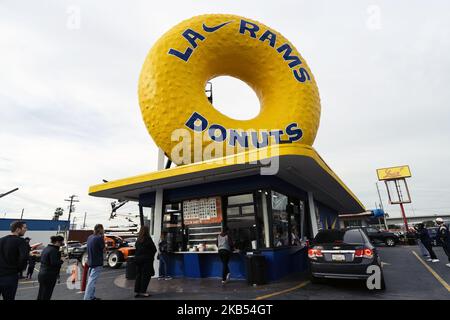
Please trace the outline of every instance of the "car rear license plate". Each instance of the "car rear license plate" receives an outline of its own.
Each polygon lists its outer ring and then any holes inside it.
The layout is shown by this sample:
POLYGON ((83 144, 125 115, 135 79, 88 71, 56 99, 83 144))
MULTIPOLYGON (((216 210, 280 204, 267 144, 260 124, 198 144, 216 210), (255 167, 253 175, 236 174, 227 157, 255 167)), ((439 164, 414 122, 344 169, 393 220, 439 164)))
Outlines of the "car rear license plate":
POLYGON ((345 255, 341 254, 333 254, 332 256, 332 260, 335 261, 339 261, 339 262, 347 260, 345 259, 345 255))

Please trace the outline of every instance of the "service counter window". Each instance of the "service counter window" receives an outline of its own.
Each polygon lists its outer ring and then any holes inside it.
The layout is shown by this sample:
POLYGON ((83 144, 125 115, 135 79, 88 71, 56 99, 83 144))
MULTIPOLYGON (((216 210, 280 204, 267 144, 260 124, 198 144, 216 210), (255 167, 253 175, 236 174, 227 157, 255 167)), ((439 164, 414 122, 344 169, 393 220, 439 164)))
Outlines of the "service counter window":
POLYGON ((221 231, 223 217, 222 212, 222 200, 220 196, 214 197, 202 198, 183 201, 183 220, 187 237, 187 245, 186 249, 190 251, 217 251, 217 237, 221 231))
POLYGON ((227 225, 230 230, 230 234, 234 242, 236 249, 244 251, 250 251, 256 248, 256 243, 258 238, 255 217, 255 207, 253 194, 241 194, 243 195, 229 196, 227 199, 227 206, 226 210, 227 216, 227 225))

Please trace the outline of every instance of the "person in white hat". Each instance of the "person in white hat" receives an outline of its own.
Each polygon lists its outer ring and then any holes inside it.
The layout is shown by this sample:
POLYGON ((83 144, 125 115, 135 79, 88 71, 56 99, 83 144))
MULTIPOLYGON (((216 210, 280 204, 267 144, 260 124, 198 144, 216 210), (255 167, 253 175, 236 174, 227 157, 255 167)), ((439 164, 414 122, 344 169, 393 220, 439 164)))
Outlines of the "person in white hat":
POLYGON ((435 222, 438 226, 437 239, 439 239, 442 245, 442 247, 444 251, 447 256, 449 261, 445 266, 450 267, 450 240, 449 231, 448 227, 444 224, 444 222, 442 218, 436 218, 435 222))

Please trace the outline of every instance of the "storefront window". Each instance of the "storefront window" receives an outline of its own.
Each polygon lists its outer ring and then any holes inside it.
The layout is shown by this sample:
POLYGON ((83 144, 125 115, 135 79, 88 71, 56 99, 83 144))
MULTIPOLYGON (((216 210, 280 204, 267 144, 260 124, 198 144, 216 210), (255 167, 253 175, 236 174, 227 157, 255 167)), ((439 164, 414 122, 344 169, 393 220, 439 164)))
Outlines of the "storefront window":
POLYGON ((301 229, 302 221, 301 223, 302 215, 302 210, 304 210, 304 207, 302 201, 296 202, 298 201, 292 200, 289 207, 290 209, 290 221, 289 226, 291 231, 289 237, 290 235, 290 245, 295 246, 301 245, 301 229))
POLYGON ((257 235, 255 217, 255 211, 253 194, 243 194, 245 195, 231 196, 227 198, 227 226, 229 227, 231 236, 237 249, 245 251, 250 251, 256 244, 257 235))
POLYGON ((182 214, 181 203, 172 203, 164 206, 164 213, 162 221, 163 226, 162 231, 167 232, 167 236, 168 248, 169 252, 179 251, 183 250, 184 245, 183 234, 182 214))
POLYGON ((288 209, 288 197, 284 195, 274 191, 271 192, 272 198, 272 210, 273 232, 273 247, 289 246, 289 223, 288 216, 289 218, 288 209))

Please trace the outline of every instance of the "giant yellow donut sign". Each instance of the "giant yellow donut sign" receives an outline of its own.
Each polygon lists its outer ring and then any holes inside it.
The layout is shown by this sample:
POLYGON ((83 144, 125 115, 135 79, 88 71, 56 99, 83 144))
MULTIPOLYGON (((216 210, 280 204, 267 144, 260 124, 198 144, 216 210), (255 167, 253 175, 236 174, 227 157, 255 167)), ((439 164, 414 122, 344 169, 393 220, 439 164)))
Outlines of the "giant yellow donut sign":
MULTIPOLYGON (((149 132, 157 144, 168 155, 173 158, 173 151, 180 142, 180 137, 173 134, 177 130, 184 130, 194 137, 196 132, 204 134, 200 145, 204 148, 211 144, 219 145, 225 149, 236 148, 259 148, 282 143, 292 143, 312 145, 318 129, 320 114, 320 100, 317 87, 310 69, 300 54, 291 43, 278 32, 256 21, 235 15, 219 14, 208 14, 194 17, 178 24, 161 37, 155 44, 149 53, 142 68, 139 84, 139 99, 143 118, 149 132), (256 93, 260 101, 261 107, 260 113, 254 118, 249 120, 235 120, 221 113, 212 106, 205 94, 205 85, 207 81, 221 75, 227 75, 240 79, 248 84, 256 93)), ((195 139, 191 139, 188 151, 193 153, 195 139)), ((172 159, 178 164, 181 160, 172 159)))

